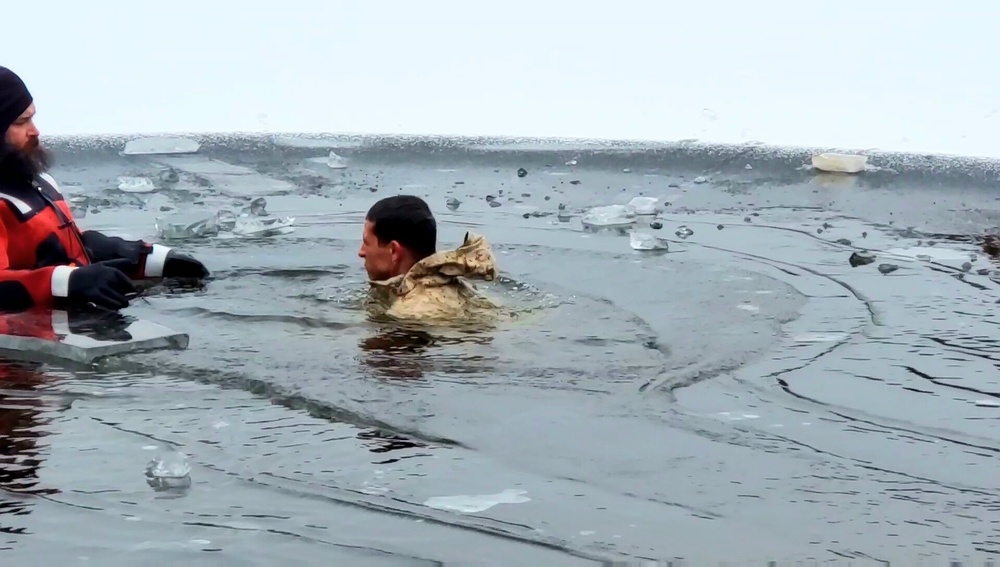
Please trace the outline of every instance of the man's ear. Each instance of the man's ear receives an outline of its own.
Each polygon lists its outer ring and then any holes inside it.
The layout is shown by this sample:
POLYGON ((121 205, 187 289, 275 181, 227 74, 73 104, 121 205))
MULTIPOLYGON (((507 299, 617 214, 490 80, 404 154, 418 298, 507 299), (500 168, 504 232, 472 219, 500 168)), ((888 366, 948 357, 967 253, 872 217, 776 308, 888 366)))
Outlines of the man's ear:
POLYGON ((389 243, 389 249, 391 257, 394 262, 400 262, 404 253, 404 249, 398 241, 394 240, 389 243))

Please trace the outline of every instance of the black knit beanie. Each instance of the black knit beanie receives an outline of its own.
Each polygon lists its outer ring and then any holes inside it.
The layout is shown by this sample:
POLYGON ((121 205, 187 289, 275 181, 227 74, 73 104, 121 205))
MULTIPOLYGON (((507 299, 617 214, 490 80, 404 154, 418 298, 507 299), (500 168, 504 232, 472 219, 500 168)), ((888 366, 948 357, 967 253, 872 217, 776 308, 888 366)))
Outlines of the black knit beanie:
POLYGON ((0 140, 10 127, 32 103, 33 99, 25 84, 17 74, 5 67, 0 66, 0 140))

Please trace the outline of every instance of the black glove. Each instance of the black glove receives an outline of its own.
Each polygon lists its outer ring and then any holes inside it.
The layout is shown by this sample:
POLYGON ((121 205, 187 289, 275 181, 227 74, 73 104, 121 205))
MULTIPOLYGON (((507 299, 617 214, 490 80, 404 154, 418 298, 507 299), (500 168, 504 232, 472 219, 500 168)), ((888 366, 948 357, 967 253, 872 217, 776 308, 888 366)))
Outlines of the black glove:
POLYGON ((94 263, 123 258, 127 258, 134 261, 137 266, 143 252, 148 252, 149 247, 141 241, 131 241, 118 237, 111 237, 97 231, 91 230, 80 233, 90 259, 94 263))
POLYGON ((99 310, 91 308, 75 308, 67 311, 68 326, 71 333, 85 336, 102 341, 124 342, 133 339, 132 335, 126 329, 134 320, 114 311, 99 310))
POLYGON ((68 298, 82 303, 92 303, 100 307, 117 310, 128 306, 129 302, 125 295, 138 293, 126 273, 136 268, 136 264, 128 258, 101 262, 77 268, 71 272, 68 284, 68 298))
POLYGON ((167 278, 181 278, 202 279, 208 276, 209 272, 205 266, 199 261, 187 255, 177 252, 171 249, 166 256, 163 267, 162 277, 167 278))

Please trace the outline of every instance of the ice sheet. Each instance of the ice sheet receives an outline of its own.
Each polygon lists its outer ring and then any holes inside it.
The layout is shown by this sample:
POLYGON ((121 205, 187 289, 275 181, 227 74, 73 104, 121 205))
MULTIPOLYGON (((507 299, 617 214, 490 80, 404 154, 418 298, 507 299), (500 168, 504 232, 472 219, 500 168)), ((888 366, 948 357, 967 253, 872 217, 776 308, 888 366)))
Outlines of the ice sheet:
POLYGON ((186 349, 189 343, 189 336, 184 333, 179 333, 156 323, 108 312, 74 313, 58 310, 40 310, 0 315, 0 352, 4 356, 43 362, 58 359, 88 364, 99 358, 123 353, 161 349, 186 349))
POLYGON ((264 176, 249 168, 224 162, 219 160, 197 156, 168 156, 156 158, 156 162, 205 179, 211 183, 214 188, 231 195, 244 196, 269 195, 275 193, 294 190, 295 186, 288 182, 264 176))
POLYGON ((195 153, 200 149, 200 144, 196 141, 185 138, 162 136, 152 136, 131 140, 125 144, 123 154, 128 155, 176 154, 195 153))

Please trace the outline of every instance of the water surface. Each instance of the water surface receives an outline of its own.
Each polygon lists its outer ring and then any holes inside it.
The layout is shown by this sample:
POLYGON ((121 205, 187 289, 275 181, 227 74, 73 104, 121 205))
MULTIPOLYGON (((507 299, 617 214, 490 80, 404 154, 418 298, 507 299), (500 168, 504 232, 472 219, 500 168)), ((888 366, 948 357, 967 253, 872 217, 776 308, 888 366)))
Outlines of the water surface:
POLYGON ((1000 552, 994 460, 1000 444, 998 397, 994 265, 969 237, 997 224, 997 207, 982 164, 930 165, 922 158, 885 160, 884 170, 851 177, 814 175, 796 154, 649 149, 511 148, 440 142, 302 143, 235 138, 206 140, 200 155, 249 170, 226 176, 204 164, 164 185, 162 158, 118 156, 118 146, 58 145, 56 174, 84 226, 155 239, 156 218, 195 219, 225 208, 237 211, 262 195, 271 215, 296 217, 295 232, 262 238, 204 237, 172 243, 204 260, 215 277, 203 291, 154 291, 126 312, 191 334, 188 350, 123 355, 88 367, 10 365, 3 389, 0 523, 5 557, 14 562, 132 564, 138 561, 220 565, 329 564, 332 559, 359 565, 462 563, 584 564, 614 560, 731 560, 973 558, 1000 552), (379 197, 404 192, 426 197, 439 220, 441 246, 457 245, 467 229, 486 234, 505 277, 483 288, 521 314, 493 330, 406 328, 368 321, 359 305, 366 285, 357 252, 364 212, 379 197), (580 215, 591 206, 626 203, 640 194, 668 203, 656 219, 639 218, 635 228, 670 240, 668 253, 633 251, 626 230, 584 230, 580 215), (193 487, 165 495, 147 486, 142 469, 163 445, 188 453, 193 487), (151 194, 124 194, 116 189, 120 175, 149 175, 159 187, 151 194), (875 263, 852 268, 847 258, 857 250, 875 251, 875 263), (346 159, 347 169, 327 168, 328 145, 346 159), (877 267, 886 262, 899 268, 885 275, 877 267))

